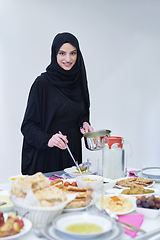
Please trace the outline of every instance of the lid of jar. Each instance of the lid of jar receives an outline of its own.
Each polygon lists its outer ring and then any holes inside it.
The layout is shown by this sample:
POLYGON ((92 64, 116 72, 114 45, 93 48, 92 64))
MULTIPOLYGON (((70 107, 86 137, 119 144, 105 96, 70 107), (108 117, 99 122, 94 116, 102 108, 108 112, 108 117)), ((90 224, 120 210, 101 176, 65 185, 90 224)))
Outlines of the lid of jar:
POLYGON ((116 143, 117 143, 118 148, 123 148, 123 138, 122 137, 112 136, 107 136, 109 137, 104 137, 105 141, 105 143, 107 143, 109 147, 110 150, 111 148, 111 146, 116 143))

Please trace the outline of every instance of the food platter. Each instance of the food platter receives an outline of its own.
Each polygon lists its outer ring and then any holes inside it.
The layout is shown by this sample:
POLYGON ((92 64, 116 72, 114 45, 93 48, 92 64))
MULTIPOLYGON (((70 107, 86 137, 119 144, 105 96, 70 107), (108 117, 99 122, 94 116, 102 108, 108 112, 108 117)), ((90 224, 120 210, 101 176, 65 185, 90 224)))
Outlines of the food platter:
POLYGON ((123 190, 120 191, 120 194, 126 196, 138 197, 136 196, 140 197, 138 196, 144 196, 142 195, 148 196, 153 194, 154 195, 158 195, 159 193, 160 192, 156 189, 151 188, 153 189, 151 189, 149 188, 145 188, 143 189, 153 190, 154 192, 153 193, 149 193, 137 194, 123 194, 122 192, 123 190))
MULTIPOLYGON (((49 223, 49 224, 45 226, 45 228, 41 230, 42 233, 47 239, 52 240, 75 240, 75 237, 67 236, 67 235, 56 230, 52 224, 53 223, 49 223)), ((112 229, 112 230, 99 236, 94 238, 94 240, 122 240, 124 236, 124 229, 119 223, 115 223, 115 224, 112 229)))
MULTIPOLYGON (((134 177, 124 177, 126 178, 121 178, 115 179, 116 182, 115 186, 119 188, 124 189, 128 188, 128 186, 125 187, 125 186, 118 185, 117 182, 123 180, 124 182, 124 179, 127 183, 128 179, 130 182, 133 178, 134 180, 134 177)), ((146 187, 150 187, 148 188, 152 187, 155 183, 154 179, 153 182, 146 187)), ((145 178, 141 176, 136 176, 147 180, 149 179, 147 178, 145 178)))
MULTIPOLYGON (((14 235, 6 237, 4 237, 0 238, 2 240, 8 240, 17 239, 22 236, 26 234, 28 232, 29 232, 32 227, 32 224, 30 220, 26 218, 23 218, 24 223, 24 227, 21 229, 20 233, 18 233, 14 235)), ((6 212, 4 215, 4 219, 6 220, 8 216, 8 215, 6 212)), ((19 215, 18 217, 21 219, 21 218, 19 215)))
MULTIPOLYGON (((135 197, 131 196, 125 196, 123 195, 124 198, 129 199, 132 203, 133 206, 130 210, 120 211, 115 212, 117 211, 113 212, 117 215, 125 215, 130 213, 134 211, 136 207, 136 201, 135 197)), ((105 194, 103 198, 105 198, 105 196, 107 197, 110 196, 108 197, 118 196, 118 194, 108 194, 110 195, 106 195, 105 194)), ((102 208, 97 200, 97 203, 95 205, 97 208, 101 210, 102 208)))
POLYGON ((7 204, 0 206, 0 212, 4 212, 11 211, 14 209, 13 204, 10 200, 9 196, 10 196, 8 191, 0 191, 0 202, 7 202, 7 204))
MULTIPOLYGON (((70 176, 74 178, 81 175, 82 174, 78 173, 76 166, 72 166, 72 167, 64 169, 64 172, 68 174, 70 176)), ((94 172, 90 172, 88 173, 87 171, 82 173, 84 174, 82 175, 94 174, 94 172)))
MULTIPOLYGON (((160 193, 157 189, 152 188, 154 191, 154 193, 150 193, 146 194, 148 193, 142 194, 129 194, 131 195, 124 194, 122 193, 123 189, 119 189, 113 188, 114 189, 110 189, 106 191, 105 192, 105 193, 110 195, 111 194, 117 195, 120 194, 124 196, 128 196, 135 197, 144 196, 142 195, 148 196, 154 194, 155 195, 159 195, 160 193)), ((147 188, 145 189, 149 189, 151 188, 147 188)))

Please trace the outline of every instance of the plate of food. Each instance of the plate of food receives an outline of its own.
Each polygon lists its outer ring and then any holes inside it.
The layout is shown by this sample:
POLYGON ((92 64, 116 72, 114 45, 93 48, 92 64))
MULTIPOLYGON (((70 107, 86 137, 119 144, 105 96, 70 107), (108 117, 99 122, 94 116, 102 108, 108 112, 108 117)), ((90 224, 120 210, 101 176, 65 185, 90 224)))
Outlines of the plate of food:
MULTIPOLYGON (((81 175, 81 174, 76 167, 77 166, 72 166, 72 167, 64 169, 65 174, 66 173, 70 176, 74 178, 80 175, 81 175)), ((93 174, 95 173, 89 170, 89 173, 87 169, 86 169, 83 171, 82 172, 83 175, 93 174)))
MULTIPOLYGON (((56 230, 52 224, 53 223, 48 223, 41 231, 44 236, 49 240, 54 240, 52 239, 61 240, 75 240, 75 238, 75 237, 70 236, 72 235, 67 235, 56 230)), ((97 240, 115 240, 116 239, 121 240, 124 235, 124 228, 118 223, 116 221, 113 227, 110 231, 100 235, 95 238, 94 236, 94 239, 97 240)), ((76 238, 76 239, 80 239, 78 238, 76 238)))
POLYGON ((150 188, 143 187, 145 188, 141 187, 140 187, 134 186, 136 187, 132 187, 121 190, 120 194, 125 195, 136 196, 134 197, 138 196, 142 196, 144 195, 148 196, 153 194, 157 194, 160 192, 156 189, 150 188))
POLYGON ((15 175, 8 178, 10 179, 7 179, 11 182, 13 182, 15 179, 20 178, 21 180, 25 180, 23 179, 27 176, 20 174, 19 175, 15 175))
POLYGON ((97 214, 82 212, 78 212, 74 213, 63 214, 55 218, 52 223, 55 228, 60 232, 67 236, 68 236, 80 239, 81 238, 88 239, 92 239, 110 231, 111 231, 114 225, 114 221, 110 218, 106 218, 105 216, 97 214))
POLYGON ((118 215, 124 215, 130 213, 134 211, 136 207, 136 201, 135 197, 120 195, 122 194, 117 195, 113 194, 115 195, 104 195, 103 197, 103 201, 101 197, 99 197, 98 202, 97 200, 96 207, 99 209, 108 209, 118 215))
POLYGON ((29 219, 25 218, 22 220, 20 216, 16 216, 14 213, 10 213, 8 214, 1 214, 0 219, 0 239, 5 240, 16 239, 22 236, 27 233, 31 229, 32 225, 31 221, 29 219))
POLYGON ((93 189, 91 188, 86 189, 86 188, 77 187, 77 184, 75 179, 69 179, 63 180, 61 179, 57 179, 50 182, 51 186, 55 186, 60 189, 61 189, 67 194, 77 194, 75 198, 76 199, 74 199, 66 205, 63 211, 66 212, 73 212, 78 210, 78 211, 86 209, 87 206, 89 205, 89 206, 93 204, 93 189))
POLYGON ((13 204, 10 200, 10 196, 8 191, 0 191, 0 202, 5 202, 7 203, 1 206, 0 207, 0 212, 4 212, 13 210, 14 209, 13 204))
POLYGON ((124 188, 122 189, 136 186, 141 187, 152 187, 154 185, 155 181, 151 179, 136 177, 128 177, 130 178, 125 178, 117 179, 116 182, 115 186, 119 188, 124 188))

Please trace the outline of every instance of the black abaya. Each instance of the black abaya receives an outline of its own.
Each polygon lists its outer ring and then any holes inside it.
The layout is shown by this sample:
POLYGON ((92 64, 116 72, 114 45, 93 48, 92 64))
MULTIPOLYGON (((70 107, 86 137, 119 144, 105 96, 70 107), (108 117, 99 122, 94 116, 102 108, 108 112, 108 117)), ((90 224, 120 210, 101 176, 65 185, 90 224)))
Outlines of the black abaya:
POLYGON ((89 97, 86 74, 83 58, 79 48, 78 40, 71 33, 64 33, 56 35, 52 45, 51 64, 47 67, 46 72, 42 74, 36 79, 31 88, 24 118, 21 128, 22 133, 24 136, 22 151, 22 162, 21 169, 23 174, 33 174, 40 171, 44 173, 47 172, 57 171, 74 165, 72 160, 67 150, 63 150, 56 147, 48 148, 48 142, 51 137, 60 131, 67 136, 69 148, 70 148, 75 159, 80 163, 82 162, 81 139, 80 127, 82 127, 84 122, 89 122, 89 97), (75 64, 71 69, 67 71, 63 69, 58 65, 56 57, 60 46, 67 42, 76 47, 77 51, 77 59, 75 64))

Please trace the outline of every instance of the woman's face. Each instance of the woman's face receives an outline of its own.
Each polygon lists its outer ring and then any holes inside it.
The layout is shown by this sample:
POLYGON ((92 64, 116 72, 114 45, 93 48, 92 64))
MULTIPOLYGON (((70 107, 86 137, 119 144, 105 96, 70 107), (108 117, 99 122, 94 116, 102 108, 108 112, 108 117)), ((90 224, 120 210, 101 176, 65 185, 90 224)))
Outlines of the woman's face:
POLYGON ((61 68, 63 68, 65 70, 69 70, 73 67, 76 62, 77 56, 77 49, 69 43, 64 43, 60 48, 57 55, 57 62, 61 68))

